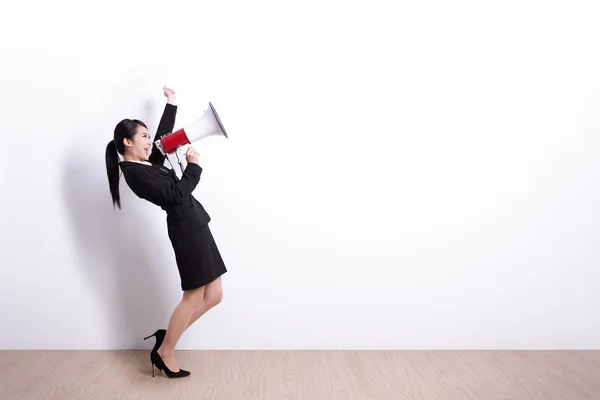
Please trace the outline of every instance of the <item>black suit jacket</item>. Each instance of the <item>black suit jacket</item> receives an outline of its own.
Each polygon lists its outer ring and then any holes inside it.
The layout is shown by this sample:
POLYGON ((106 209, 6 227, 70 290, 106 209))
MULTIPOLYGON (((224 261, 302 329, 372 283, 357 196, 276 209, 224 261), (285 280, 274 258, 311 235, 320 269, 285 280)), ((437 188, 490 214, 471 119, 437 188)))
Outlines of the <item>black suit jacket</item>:
MULTIPOLYGON (((192 194, 200 180, 202 169, 198 164, 188 163, 180 180, 173 170, 164 166, 165 157, 154 144, 148 160, 152 165, 129 161, 122 161, 120 164, 123 175, 128 185, 137 196, 149 201, 165 210, 170 217, 169 221, 172 227, 184 230, 202 226, 210 222, 210 217, 201 204, 196 200, 192 194)), ((160 121, 154 141, 171 132, 174 126, 177 108, 178 107, 167 103, 160 121)))

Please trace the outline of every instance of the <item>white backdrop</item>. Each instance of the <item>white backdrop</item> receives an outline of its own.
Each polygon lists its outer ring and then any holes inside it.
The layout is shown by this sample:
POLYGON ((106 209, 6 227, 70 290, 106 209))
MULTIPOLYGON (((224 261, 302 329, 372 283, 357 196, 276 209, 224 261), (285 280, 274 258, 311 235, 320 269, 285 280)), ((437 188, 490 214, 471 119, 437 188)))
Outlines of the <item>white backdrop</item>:
POLYGON ((230 139, 210 138, 197 144, 204 172, 195 194, 213 217, 212 228, 230 272, 224 276, 224 301, 184 334, 179 349, 221 349, 600 348, 600 268, 600 99, 599 6, 592 1, 417 2, 373 1, 366 3, 321 1, 299 2, 161 2, 159 7, 130 0, 83 10, 84 3, 57 2, 3 6, 2 45, 0 66, 2 123, 0 335, 1 349, 113 349, 149 347, 141 338, 164 326, 180 297, 179 282, 162 210, 135 197, 122 181, 123 211, 112 210, 103 155, 116 123, 124 117, 142 118, 154 132, 163 109, 162 85, 176 88, 180 105, 176 128, 196 119, 212 100, 230 135, 230 139))

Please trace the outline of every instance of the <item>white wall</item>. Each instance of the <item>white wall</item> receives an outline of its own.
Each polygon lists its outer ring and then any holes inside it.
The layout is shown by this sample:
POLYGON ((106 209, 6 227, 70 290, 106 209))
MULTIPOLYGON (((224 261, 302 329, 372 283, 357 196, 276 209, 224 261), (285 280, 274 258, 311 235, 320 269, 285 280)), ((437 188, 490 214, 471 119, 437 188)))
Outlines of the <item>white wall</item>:
POLYGON ((85 11, 82 4, 41 3, 4 11, 0 70, 2 122, 0 332, 1 349, 104 349, 148 347, 140 338, 165 325, 181 294, 162 210, 133 196, 123 184, 124 210, 112 211, 103 154, 116 122, 125 117, 143 118, 154 132, 163 106, 162 85, 170 85, 179 92, 178 127, 197 118, 210 100, 215 104, 230 134, 230 139, 210 138, 197 145, 205 172, 195 194, 214 218, 211 226, 230 271, 224 278, 225 300, 182 337, 180 349, 431 348, 600 348, 600 269, 600 105, 599 6, 591 2, 403 2, 214 2, 162 3, 122 2, 85 11))

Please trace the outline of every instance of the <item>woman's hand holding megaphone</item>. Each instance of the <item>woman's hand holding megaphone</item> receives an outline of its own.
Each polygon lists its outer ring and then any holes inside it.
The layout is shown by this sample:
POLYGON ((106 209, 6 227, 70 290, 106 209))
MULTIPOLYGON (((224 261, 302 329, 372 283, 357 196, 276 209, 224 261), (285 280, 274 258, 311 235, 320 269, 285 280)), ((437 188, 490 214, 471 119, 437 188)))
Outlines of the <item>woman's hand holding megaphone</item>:
POLYGON ((194 146, 189 146, 189 147, 186 152, 186 160, 188 163, 192 163, 199 164, 199 155, 197 151, 192 147, 194 146))

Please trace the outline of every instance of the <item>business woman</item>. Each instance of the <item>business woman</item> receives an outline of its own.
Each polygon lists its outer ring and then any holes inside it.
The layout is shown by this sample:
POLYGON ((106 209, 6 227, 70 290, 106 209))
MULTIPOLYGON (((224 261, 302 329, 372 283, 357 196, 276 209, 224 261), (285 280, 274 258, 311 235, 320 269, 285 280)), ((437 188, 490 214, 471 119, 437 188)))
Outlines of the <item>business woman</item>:
POLYGON ((155 137, 151 139, 147 127, 142 121, 134 119, 124 119, 115 126, 113 138, 106 147, 106 166, 113 207, 121 208, 119 189, 119 169, 123 172, 126 183, 137 196, 162 208, 166 213, 168 236, 173 249, 180 278, 182 300, 173 311, 167 329, 160 329, 144 339, 155 337, 156 341, 150 355, 153 377, 155 366, 170 378, 189 377, 190 372, 179 368, 174 357, 175 347, 184 331, 209 310, 221 302, 223 295, 221 276, 228 271, 209 228, 210 217, 202 205, 192 194, 199 182, 202 172, 197 151, 191 145, 186 154, 187 165, 180 179, 172 169, 164 167, 165 157, 152 142, 173 131, 177 109, 175 91, 164 86, 163 93, 167 100, 155 137), (118 153, 124 157, 119 161, 118 153))

